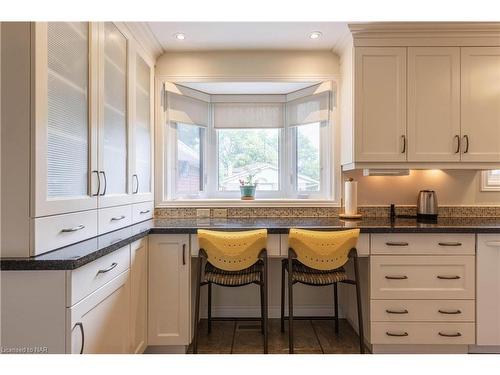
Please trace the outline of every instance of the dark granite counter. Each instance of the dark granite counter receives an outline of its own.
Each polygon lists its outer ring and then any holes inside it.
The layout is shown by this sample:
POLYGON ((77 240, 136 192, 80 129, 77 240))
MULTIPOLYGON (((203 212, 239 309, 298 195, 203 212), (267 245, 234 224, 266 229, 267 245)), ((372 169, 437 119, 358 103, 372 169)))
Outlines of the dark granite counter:
POLYGON ((149 234, 194 234, 199 229, 203 228, 217 230, 246 230, 260 228, 266 228, 270 234, 286 234, 291 227, 321 230, 338 230, 356 228, 360 228, 362 233, 496 233, 500 233, 500 218, 441 218, 435 223, 417 223, 415 219, 399 218, 392 222, 386 218, 366 218, 354 221, 344 221, 335 217, 327 218, 295 218, 242 218, 220 219, 161 219, 151 220, 109 233, 35 257, 23 258, 0 258, 0 270, 70 270, 75 269, 131 243, 149 234))

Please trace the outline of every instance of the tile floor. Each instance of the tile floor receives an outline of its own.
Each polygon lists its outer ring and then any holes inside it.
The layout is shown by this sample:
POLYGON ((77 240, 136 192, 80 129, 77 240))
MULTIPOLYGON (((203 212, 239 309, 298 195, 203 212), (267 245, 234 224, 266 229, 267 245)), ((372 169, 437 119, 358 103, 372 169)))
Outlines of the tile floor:
MULTIPOLYGON (((261 333, 259 321, 212 321, 212 334, 207 335, 207 320, 200 321, 198 352, 205 354, 258 354, 263 353, 263 337, 261 333)), ((295 320, 294 325, 294 334, 295 354, 359 354, 358 336, 346 320, 340 320, 340 332, 337 336, 334 332, 334 322, 330 320, 295 320)), ((280 319, 269 319, 269 354, 288 354, 288 335, 287 323, 284 334, 280 332, 280 319)), ((188 352, 192 353, 191 346, 188 352)))

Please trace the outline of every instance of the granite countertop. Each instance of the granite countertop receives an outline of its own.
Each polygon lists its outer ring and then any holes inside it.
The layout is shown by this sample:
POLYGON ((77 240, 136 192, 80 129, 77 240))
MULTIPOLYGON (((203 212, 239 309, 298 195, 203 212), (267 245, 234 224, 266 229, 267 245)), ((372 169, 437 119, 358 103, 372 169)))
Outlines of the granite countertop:
POLYGON ((260 228, 266 228, 270 234, 286 234, 291 227, 325 230, 338 230, 354 228, 360 228, 362 233, 500 233, 500 218, 441 218, 435 223, 417 223, 415 219, 405 218, 399 218, 392 222, 387 218, 366 218, 354 221, 347 221, 334 217, 306 218, 302 217, 290 218, 271 218, 191 219, 161 219, 151 220, 134 225, 34 257, 22 258, 0 258, 0 270, 70 270, 75 269, 131 243, 149 234, 195 234, 197 229, 204 228, 219 230, 244 230, 260 228))

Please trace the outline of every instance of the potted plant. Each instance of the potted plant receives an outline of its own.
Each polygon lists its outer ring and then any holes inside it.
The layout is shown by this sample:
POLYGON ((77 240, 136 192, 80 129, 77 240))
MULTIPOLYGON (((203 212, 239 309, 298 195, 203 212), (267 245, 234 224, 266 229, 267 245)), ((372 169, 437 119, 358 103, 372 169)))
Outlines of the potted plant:
POLYGON ((258 183, 253 181, 255 175, 249 174, 246 179, 247 180, 239 180, 240 184, 240 188, 241 198, 243 200, 253 200, 255 199, 255 195, 257 184, 258 183))

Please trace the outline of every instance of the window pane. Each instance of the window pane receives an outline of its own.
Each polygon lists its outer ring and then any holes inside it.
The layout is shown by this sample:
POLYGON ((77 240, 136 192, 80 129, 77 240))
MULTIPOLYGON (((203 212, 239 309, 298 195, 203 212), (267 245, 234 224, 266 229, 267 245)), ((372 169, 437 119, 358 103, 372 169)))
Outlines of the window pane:
POLYGON ((197 126, 177 123, 177 160, 176 191, 184 193, 197 193, 203 189, 202 179, 203 173, 202 145, 203 133, 203 129, 197 126))
POLYGON ((488 179, 488 183, 489 185, 500 186, 500 170, 491 170, 493 171, 489 171, 488 179))
POLYGON ((254 180, 258 183, 257 190, 275 191, 279 190, 279 153, 280 129, 221 129, 217 130, 218 158, 218 191, 234 191, 239 190, 240 185, 239 180, 246 180, 247 176, 252 175, 254 180))
POLYGON ((320 191, 320 123, 314 123, 296 127, 296 185, 298 191, 320 191))

